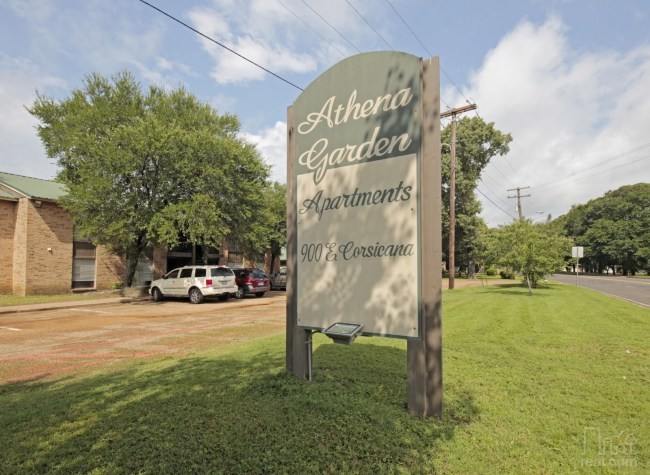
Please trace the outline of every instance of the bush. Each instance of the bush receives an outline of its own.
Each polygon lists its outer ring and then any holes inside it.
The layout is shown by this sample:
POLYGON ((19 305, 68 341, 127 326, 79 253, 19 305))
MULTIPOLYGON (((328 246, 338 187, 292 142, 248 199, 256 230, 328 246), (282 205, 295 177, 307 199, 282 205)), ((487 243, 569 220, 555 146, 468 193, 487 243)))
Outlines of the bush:
POLYGON ((494 267, 489 267, 488 269, 487 267, 486 274, 489 276, 495 276, 497 273, 497 269, 494 267))
POLYGON ((502 279, 514 279, 514 275, 512 271, 501 270, 499 273, 502 279))

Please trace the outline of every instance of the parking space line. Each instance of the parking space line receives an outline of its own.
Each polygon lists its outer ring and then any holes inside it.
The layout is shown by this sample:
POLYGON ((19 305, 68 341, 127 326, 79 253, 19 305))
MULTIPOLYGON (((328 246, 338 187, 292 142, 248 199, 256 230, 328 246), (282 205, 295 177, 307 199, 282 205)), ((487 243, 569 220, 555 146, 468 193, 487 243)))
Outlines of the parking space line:
POLYGON ((70 308, 66 310, 74 311, 87 312, 92 313, 107 314, 111 314, 111 312, 102 311, 98 310, 93 310, 81 308, 70 308))

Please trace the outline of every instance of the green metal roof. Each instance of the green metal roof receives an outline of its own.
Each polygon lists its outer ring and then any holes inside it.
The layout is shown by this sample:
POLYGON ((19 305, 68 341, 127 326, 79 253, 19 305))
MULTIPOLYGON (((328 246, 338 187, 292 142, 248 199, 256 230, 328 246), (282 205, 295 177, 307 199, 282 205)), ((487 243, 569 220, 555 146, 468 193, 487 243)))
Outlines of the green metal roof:
POLYGON ((7 191, 0 187, 0 199, 3 199, 16 200, 20 197, 13 193, 7 191))
POLYGON ((11 191, 4 190, 0 190, 0 195, 9 198, 15 198, 26 197, 32 199, 40 199, 56 201, 61 197, 66 194, 66 189, 64 185, 57 183, 53 181, 21 176, 8 173, 0 172, 0 184, 9 189, 11 191), (13 195, 9 192, 16 193, 13 195))

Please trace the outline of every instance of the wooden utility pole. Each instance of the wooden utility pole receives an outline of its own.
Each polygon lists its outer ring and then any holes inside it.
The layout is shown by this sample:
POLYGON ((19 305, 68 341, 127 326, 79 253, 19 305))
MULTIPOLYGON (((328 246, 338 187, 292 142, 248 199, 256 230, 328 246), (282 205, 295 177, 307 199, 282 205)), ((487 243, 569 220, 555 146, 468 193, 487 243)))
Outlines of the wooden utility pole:
POLYGON ((450 174, 449 193, 450 193, 449 216, 450 223, 449 226, 449 249, 448 253, 449 269, 449 289, 454 289, 455 281, 455 176, 456 154, 456 115, 473 110, 477 108, 476 104, 469 104, 469 105, 451 109, 440 114, 441 118, 452 117, 451 128, 451 139, 450 174))
POLYGON ((509 191, 516 191, 516 195, 514 196, 508 196, 508 198, 516 198, 517 200, 517 208, 519 216, 519 221, 523 221, 523 213, 521 203, 521 198, 528 197, 532 196, 529 194, 525 195, 521 195, 521 190, 527 189, 530 187, 517 187, 517 188, 506 190, 509 191))

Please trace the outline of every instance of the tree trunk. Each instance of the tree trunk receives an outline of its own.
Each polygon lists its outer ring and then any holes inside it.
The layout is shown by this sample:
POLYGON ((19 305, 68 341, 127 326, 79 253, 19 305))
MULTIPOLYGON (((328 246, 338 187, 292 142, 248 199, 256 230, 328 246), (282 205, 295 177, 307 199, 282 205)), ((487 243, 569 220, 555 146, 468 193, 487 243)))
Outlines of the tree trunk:
POLYGON ((125 287, 131 287, 133 283, 134 278, 137 268, 139 257, 139 253, 134 253, 127 254, 126 262, 125 279, 125 287), (130 256, 129 254, 134 254, 130 256))
POLYGON ((528 287, 529 295, 532 295, 532 289, 530 275, 529 273, 526 273, 526 282, 528 287))
POLYGON ((140 234, 137 238, 135 243, 127 250, 126 255, 125 287, 131 287, 133 283, 134 278, 137 268, 139 258, 144 252, 144 235, 140 234))
POLYGON ((476 278, 475 261, 471 258, 468 263, 468 276, 467 274, 468 279, 474 279, 476 278))

